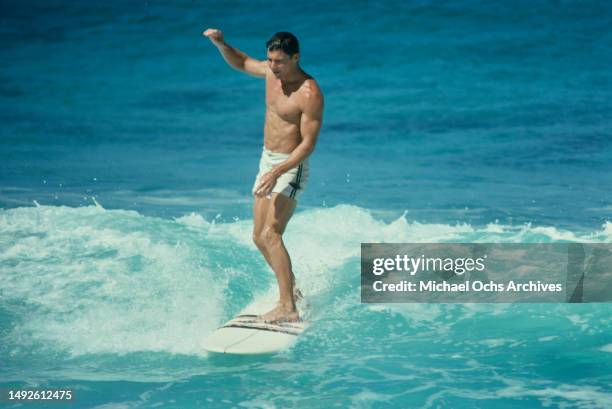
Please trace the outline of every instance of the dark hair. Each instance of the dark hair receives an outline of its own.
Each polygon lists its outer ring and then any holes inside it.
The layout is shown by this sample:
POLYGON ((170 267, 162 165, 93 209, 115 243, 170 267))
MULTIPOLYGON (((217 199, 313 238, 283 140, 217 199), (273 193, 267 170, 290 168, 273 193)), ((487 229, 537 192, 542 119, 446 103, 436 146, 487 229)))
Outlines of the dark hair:
POLYGON ((299 46, 298 39, 292 34, 288 32, 277 32, 267 41, 266 46, 268 51, 272 51, 281 50, 288 55, 292 56, 297 53, 299 53, 299 46))

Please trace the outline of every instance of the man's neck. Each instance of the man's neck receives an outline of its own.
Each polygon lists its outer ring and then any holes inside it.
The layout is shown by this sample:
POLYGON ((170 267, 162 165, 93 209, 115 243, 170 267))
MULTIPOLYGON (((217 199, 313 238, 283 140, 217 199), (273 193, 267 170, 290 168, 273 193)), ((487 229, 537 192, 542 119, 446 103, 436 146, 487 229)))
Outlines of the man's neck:
POLYGON ((293 72, 288 75, 286 79, 280 79, 281 83, 284 85, 290 85, 301 81, 304 77, 304 73, 299 66, 297 69, 293 72))

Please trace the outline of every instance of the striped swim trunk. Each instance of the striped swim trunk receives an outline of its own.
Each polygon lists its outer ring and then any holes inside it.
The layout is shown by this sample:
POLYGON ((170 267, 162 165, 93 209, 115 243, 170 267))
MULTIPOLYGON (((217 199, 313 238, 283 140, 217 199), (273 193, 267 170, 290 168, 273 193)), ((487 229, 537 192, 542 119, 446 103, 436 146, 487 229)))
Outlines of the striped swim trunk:
MULTIPOLYGON (((272 193, 279 193, 296 200, 303 191, 307 182, 309 174, 309 167, 308 158, 305 161, 281 175, 277 180, 275 185, 272 190, 272 193)), ((262 153, 259 165, 259 171, 256 177, 252 190, 254 195, 257 186, 259 185, 261 177, 277 165, 285 161, 291 155, 288 153, 282 153, 270 151, 264 147, 262 153)))

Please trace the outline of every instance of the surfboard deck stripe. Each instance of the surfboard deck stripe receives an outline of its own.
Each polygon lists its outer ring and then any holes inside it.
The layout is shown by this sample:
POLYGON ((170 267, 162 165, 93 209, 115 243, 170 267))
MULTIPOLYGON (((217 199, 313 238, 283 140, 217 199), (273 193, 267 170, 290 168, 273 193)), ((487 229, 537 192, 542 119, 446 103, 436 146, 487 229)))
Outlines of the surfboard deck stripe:
POLYGON ((263 324, 271 326, 292 327, 297 329, 298 328, 303 328, 305 321, 301 320, 302 321, 285 321, 276 323, 272 323, 266 322, 259 318, 261 316, 255 315, 242 315, 234 318, 224 324, 225 325, 236 322, 245 323, 256 323, 263 324))
POLYGON ((265 326, 253 325, 233 324, 225 325, 220 328, 241 328, 259 330, 274 332, 283 333, 296 336, 302 333, 302 329, 296 330, 292 330, 280 328, 269 327, 265 326))

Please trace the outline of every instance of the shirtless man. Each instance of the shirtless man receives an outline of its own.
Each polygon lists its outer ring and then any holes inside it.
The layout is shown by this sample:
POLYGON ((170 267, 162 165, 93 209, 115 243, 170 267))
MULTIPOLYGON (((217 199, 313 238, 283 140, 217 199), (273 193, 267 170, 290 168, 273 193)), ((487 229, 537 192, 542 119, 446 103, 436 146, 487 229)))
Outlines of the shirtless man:
POLYGON ((234 69, 265 80, 266 94, 266 112, 264 130, 264 145, 258 173, 253 187, 254 203, 253 211, 254 215, 253 240, 275 274, 278 282, 280 299, 276 307, 259 317, 267 322, 299 321, 299 315, 295 305, 299 292, 295 287, 295 277, 292 270, 291 261, 282 239, 283 232, 296 206, 296 200, 305 188, 309 172, 308 156, 313 152, 322 121, 323 105, 323 95, 316 81, 299 67, 299 47, 297 37, 287 32, 276 33, 266 44, 268 61, 260 61, 252 58, 225 43, 222 32, 216 29, 207 29, 203 33, 217 48, 227 63, 234 69))

